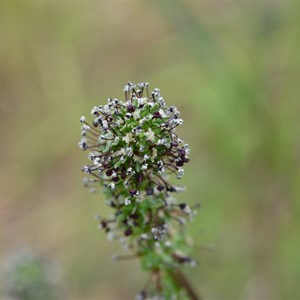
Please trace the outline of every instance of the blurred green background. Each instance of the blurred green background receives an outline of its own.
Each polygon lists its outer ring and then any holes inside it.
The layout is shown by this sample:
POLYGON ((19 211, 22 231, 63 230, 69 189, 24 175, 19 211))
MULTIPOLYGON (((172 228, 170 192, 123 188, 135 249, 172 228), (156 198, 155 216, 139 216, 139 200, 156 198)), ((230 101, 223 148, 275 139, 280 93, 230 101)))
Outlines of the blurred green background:
POLYGON ((195 241, 194 257, 200 262, 197 268, 188 270, 188 275, 204 299, 244 299, 249 300, 300 299, 300 255, 299 229, 300 169, 299 117, 300 107, 300 5, 299 1, 50 1, 0 1, 0 131, 1 135, 0 166, 0 247, 1 263, 5 262, 7 256, 22 247, 29 247, 41 255, 58 262, 62 270, 61 280, 64 287, 64 299, 109 300, 132 299, 148 278, 139 270, 138 261, 111 262, 111 253, 123 253, 118 244, 107 242, 104 234, 98 231, 94 213, 109 214, 101 196, 89 194, 81 185, 82 174, 79 169, 88 159, 76 146, 80 136, 79 116, 90 114, 92 106, 103 104, 109 96, 123 98, 123 86, 130 80, 134 82, 148 81, 152 88, 159 87, 168 104, 178 105, 185 123, 179 131, 192 148, 191 162, 186 168, 184 183, 188 191, 178 197, 184 201, 203 204, 197 217, 188 227, 195 241))

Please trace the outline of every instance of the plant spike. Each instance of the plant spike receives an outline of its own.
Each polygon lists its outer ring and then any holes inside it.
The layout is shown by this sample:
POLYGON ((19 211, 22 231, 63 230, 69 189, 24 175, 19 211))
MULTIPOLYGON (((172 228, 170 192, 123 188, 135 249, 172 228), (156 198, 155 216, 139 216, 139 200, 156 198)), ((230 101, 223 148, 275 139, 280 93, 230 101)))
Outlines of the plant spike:
MULTIPOLYGON (((95 119, 89 124, 84 116, 79 119, 82 124, 81 132, 82 138, 78 145, 82 150, 89 151, 88 157, 91 162, 81 168, 88 176, 82 180, 84 187, 89 187, 92 192, 102 191, 106 194, 107 203, 114 211, 113 215, 108 218, 98 217, 99 227, 106 232, 109 240, 119 240, 125 248, 130 250, 134 257, 139 258, 143 269, 151 274, 149 281, 138 295, 136 299, 148 299, 153 296, 157 299, 182 299, 184 293, 192 299, 199 299, 181 272, 182 266, 187 265, 195 266, 195 261, 190 257, 192 242, 184 235, 184 226, 187 220, 191 219, 195 213, 195 209, 184 203, 177 203, 173 195, 185 189, 174 185, 168 180, 169 175, 175 174, 179 180, 184 176, 184 165, 189 162, 190 147, 175 133, 176 128, 184 123, 176 106, 167 106, 157 87, 149 93, 149 84, 145 82, 135 84, 128 82, 124 89, 125 95, 125 102, 114 98, 108 98, 106 105, 95 106, 91 113, 95 119)), ((117 260, 123 258, 116 256, 117 260)))

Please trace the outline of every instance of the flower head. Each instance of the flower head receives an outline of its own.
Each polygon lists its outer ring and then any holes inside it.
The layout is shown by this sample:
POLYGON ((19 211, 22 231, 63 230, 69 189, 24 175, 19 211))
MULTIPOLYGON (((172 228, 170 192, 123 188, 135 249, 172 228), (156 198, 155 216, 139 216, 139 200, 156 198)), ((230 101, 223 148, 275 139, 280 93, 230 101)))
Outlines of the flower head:
POLYGON ((173 106, 168 107, 157 88, 149 94, 148 83, 134 84, 130 82, 125 87, 125 101, 109 98, 106 105, 93 107, 91 113, 94 117, 92 124, 87 123, 86 118, 81 116, 83 138, 79 143, 79 147, 83 150, 91 150, 89 157, 93 164, 84 166, 83 171, 90 174, 97 179, 100 184, 107 186, 116 193, 121 194, 124 198, 133 197, 129 190, 135 190, 148 195, 150 188, 160 192, 163 188, 167 191, 174 191, 173 187, 167 180, 167 175, 174 173, 180 180, 184 174, 183 167, 189 160, 188 155, 190 150, 178 136, 175 132, 176 128, 182 123, 178 109, 173 106), (124 192, 124 185, 127 191, 124 192))

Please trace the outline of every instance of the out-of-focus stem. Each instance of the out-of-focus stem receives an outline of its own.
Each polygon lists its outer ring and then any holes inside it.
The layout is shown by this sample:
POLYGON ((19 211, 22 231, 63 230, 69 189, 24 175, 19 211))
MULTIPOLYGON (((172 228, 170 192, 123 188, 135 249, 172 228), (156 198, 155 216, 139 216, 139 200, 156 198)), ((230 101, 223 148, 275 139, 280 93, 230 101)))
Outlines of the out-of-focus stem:
POLYGON ((191 300, 203 300, 203 298, 195 292, 194 288, 193 288, 188 280, 184 274, 179 270, 175 270, 170 272, 170 277, 171 275, 173 279, 176 284, 186 290, 186 291, 188 295, 191 300))

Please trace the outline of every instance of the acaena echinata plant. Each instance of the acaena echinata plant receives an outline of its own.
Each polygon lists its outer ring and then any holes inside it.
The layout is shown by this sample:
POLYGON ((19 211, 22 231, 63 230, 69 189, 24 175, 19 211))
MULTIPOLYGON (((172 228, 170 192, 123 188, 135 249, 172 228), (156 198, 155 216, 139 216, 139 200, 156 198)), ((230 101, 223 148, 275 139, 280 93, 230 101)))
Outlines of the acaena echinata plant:
POLYGON ((185 189, 174 185, 169 181, 169 175, 174 174, 180 180, 184 174, 184 165, 189 162, 190 147, 175 133, 176 128, 183 123, 178 110, 175 106, 168 106, 157 88, 149 92, 149 84, 145 82, 134 84, 130 82, 124 87, 125 99, 108 98, 107 104, 94 107, 91 112, 93 120, 89 123, 83 115, 80 119, 82 126, 82 138, 79 144, 80 149, 89 151, 88 157, 91 162, 81 168, 89 176, 83 179, 83 185, 90 188, 92 192, 103 191, 106 197, 107 204, 112 208, 113 214, 107 218, 99 217, 99 227, 105 231, 109 240, 118 240, 132 253, 129 255, 140 258, 142 269, 150 273, 148 281, 138 294, 137 299, 183 299, 187 296, 191 299, 199 299, 181 270, 186 265, 194 266, 195 262, 191 257, 192 240, 185 235, 185 227, 186 221, 191 219, 195 213, 195 207, 191 207, 185 203, 178 203, 173 195, 185 189))

